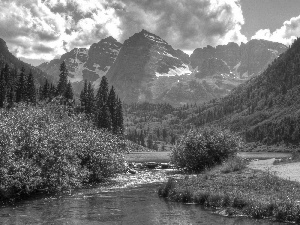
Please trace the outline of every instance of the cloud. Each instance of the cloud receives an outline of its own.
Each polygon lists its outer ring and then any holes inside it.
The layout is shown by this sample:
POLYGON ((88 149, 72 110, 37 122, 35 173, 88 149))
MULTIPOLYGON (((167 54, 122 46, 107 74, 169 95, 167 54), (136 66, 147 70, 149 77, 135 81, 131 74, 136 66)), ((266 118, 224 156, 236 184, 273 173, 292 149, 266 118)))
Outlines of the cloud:
POLYGON ((289 20, 284 22, 282 27, 272 32, 268 29, 262 29, 258 31, 257 31, 255 35, 250 38, 253 39, 261 39, 282 43, 286 45, 291 45, 294 40, 298 37, 300 36, 300 14, 298 17, 294 17, 289 20))
POLYGON ((121 20, 121 24, 123 32, 122 35, 123 39, 144 28, 160 36, 174 46, 186 50, 193 50, 197 47, 202 47, 209 44, 211 45, 224 44, 233 41, 238 43, 247 41, 246 37, 241 34, 241 27, 244 23, 244 19, 239 1, 235 0, 150 0, 122 0, 123 8, 116 11, 121 20))
POLYGON ((0 37, 6 41, 10 50, 18 56, 33 60, 37 59, 50 60, 76 47, 88 47, 92 44, 108 36, 112 36, 118 40, 123 41, 135 33, 145 29, 160 36, 176 48, 191 51, 198 47, 209 45, 225 44, 230 41, 239 42, 247 41, 245 36, 241 34, 241 26, 245 24, 239 0, 122 0, 6 0, 0 0, 0 37))
POLYGON ((6 41, 9 48, 18 57, 23 57, 27 59, 40 59, 51 60, 54 56, 62 54, 76 47, 87 47, 103 38, 111 35, 118 38, 121 32, 119 25, 119 19, 115 14, 115 8, 105 7, 101 0, 96 1, 90 0, 83 0, 79 1, 71 0, 2 0, 0 3, 0 37, 6 41))
POLYGON ((41 45, 34 46, 33 49, 34 50, 41 53, 49 53, 53 52, 54 49, 50 47, 48 47, 44 45, 41 44, 41 45))

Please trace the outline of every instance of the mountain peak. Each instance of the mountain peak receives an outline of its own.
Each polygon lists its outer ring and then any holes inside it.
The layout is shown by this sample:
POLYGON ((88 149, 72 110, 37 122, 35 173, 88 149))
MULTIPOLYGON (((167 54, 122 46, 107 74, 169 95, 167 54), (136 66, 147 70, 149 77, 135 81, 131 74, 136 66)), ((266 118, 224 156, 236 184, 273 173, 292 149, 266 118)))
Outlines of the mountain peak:
POLYGON ((118 42, 114 37, 110 36, 109 36, 105 38, 100 41, 101 42, 118 42))
POLYGON ((145 40, 152 42, 151 43, 168 44, 167 42, 158 36, 144 29, 141 30, 141 31, 135 34, 131 37, 128 39, 130 40, 132 39, 136 41, 137 40, 142 40, 142 42, 145 40))

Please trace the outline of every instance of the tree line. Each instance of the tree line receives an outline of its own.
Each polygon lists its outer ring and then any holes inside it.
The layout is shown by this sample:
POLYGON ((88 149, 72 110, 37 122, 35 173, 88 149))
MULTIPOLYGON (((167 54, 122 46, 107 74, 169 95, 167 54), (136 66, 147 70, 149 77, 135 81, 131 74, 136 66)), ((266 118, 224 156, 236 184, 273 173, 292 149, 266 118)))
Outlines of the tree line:
MULTIPOLYGON (((45 83, 38 88, 36 88, 33 75, 31 71, 27 75, 23 66, 19 74, 6 64, 1 70, 0 77, 0 108, 11 108, 16 103, 24 102, 28 104, 36 105, 37 101, 44 101, 49 102, 55 98, 60 98, 60 103, 65 104, 74 105, 75 101, 71 83, 68 80, 68 70, 64 60, 60 66, 59 80, 57 86, 45 80, 45 83)), ((113 132, 114 133, 123 134, 123 118, 122 103, 120 99, 116 94, 113 85, 110 90, 106 76, 103 76, 99 88, 95 96, 93 86, 85 80, 83 89, 80 95, 80 106, 76 107, 77 111, 85 113, 94 123, 99 128, 103 128, 113 132)))

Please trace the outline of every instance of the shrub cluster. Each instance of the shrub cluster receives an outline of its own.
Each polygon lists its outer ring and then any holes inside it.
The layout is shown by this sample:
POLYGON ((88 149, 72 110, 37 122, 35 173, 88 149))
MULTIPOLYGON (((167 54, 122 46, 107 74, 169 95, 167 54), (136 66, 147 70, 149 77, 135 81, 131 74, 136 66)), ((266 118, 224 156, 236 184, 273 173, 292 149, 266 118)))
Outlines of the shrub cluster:
POLYGON ((298 182, 282 179, 269 172, 256 171, 248 169, 242 169, 244 171, 224 173, 222 168, 228 168, 226 163, 220 168, 218 167, 212 170, 207 171, 196 176, 188 176, 178 179, 170 178, 167 183, 163 184, 158 191, 159 196, 166 198, 173 201, 188 203, 194 203, 222 210, 222 214, 231 215, 245 215, 256 219, 267 218, 276 219, 277 221, 292 222, 300 225, 300 209, 299 205, 300 199, 299 195, 300 189, 300 185, 298 182))
POLYGON ((177 145, 172 151, 171 157, 172 161, 177 167, 186 169, 187 171, 194 172, 198 172, 203 170, 214 166, 221 163, 228 158, 234 156, 235 154, 241 146, 241 142, 240 138, 236 135, 227 130, 224 130, 211 127, 202 129, 201 131, 190 131, 187 135, 183 136, 177 145))
POLYGON ((52 192, 81 186, 84 182, 98 182, 113 175, 118 172, 124 170, 124 161, 125 141, 114 135, 104 130, 98 130, 92 127, 90 123, 84 118, 84 115, 74 115, 63 106, 51 105, 46 106, 32 107, 21 105, 8 111, 0 109, 0 200, 15 198, 19 196, 26 195, 39 191, 52 192))

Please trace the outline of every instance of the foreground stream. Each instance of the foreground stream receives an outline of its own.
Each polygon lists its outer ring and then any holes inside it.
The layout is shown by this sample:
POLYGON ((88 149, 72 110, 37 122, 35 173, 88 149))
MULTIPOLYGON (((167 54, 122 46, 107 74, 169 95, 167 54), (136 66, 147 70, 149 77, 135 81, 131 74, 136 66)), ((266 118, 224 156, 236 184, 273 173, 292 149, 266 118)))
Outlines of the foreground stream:
POLYGON ((278 225, 284 223, 277 223, 265 220, 254 220, 242 217, 230 218, 219 215, 198 205, 186 204, 170 202, 158 197, 157 190, 161 182, 165 181, 168 176, 180 176, 160 170, 143 171, 138 174, 132 175, 123 175, 118 177, 113 184, 103 187, 94 187, 80 190, 70 194, 64 194, 56 196, 41 197, 20 202, 14 205, 0 207, 0 224, 56 224, 83 224, 87 225, 92 224, 141 224, 145 225, 174 224, 194 224, 217 225, 221 224, 242 225, 258 224, 269 225, 274 224, 278 225))

